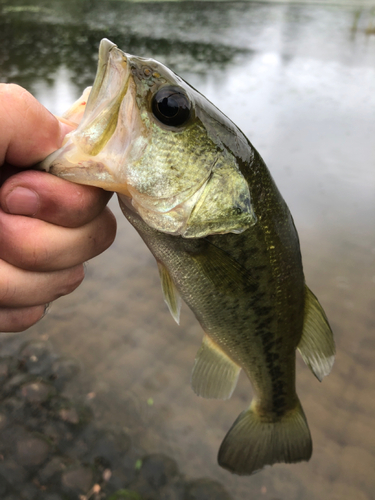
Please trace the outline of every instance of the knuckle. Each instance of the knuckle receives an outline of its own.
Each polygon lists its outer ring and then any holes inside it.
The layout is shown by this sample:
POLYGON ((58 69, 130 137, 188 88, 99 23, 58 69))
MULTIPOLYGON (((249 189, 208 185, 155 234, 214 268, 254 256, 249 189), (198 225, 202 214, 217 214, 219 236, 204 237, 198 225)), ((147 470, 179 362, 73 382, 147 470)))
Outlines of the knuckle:
POLYGON ((44 317, 46 305, 39 305, 37 306, 33 306, 23 310, 22 317, 20 317, 18 325, 19 329, 18 331, 22 331, 30 327, 36 323, 44 317))
POLYGON ((43 223, 38 220, 26 217, 15 215, 11 215, 0 213, 0 256, 7 262, 19 268, 26 270, 36 270, 51 258, 48 239, 44 236, 43 223))
POLYGON ((110 210, 106 208, 87 228, 85 237, 86 239, 83 252, 84 260, 88 260, 104 252, 114 241, 116 233, 116 219, 110 210))
POLYGON ((85 265, 81 264, 77 266, 76 266, 73 271, 70 283, 70 292, 75 290, 82 282, 83 281, 85 276, 84 266, 85 265))
POLYGON ((99 231, 100 237, 101 235, 100 241, 100 245, 103 251, 109 247, 113 242, 115 238, 117 226, 115 217, 111 211, 106 207, 102 214, 101 227, 99 231))
POLYGON ((22 269, 33 271, 39 271, 48 266, 49 266, 51 260, 51 256, 48 248, 41 245, 36 245, 31 241, 27 247, 26 245, 17 252, 16 257, 15 264, 22 269))
POLYGON ((16 296, 16 289, 14 285, 7 279, 5 278, 6 279, 1 279, 0 284, 0 306, 6 304, 12 303, 15 300, 16 296))
POLYGON ((0 307, 3 305, 13 301, 16 295, 17 290, 15 284, 12 280, 11 277, 7 271, 7 265, 0 258, 0 307))
POLYGON ((73 292, 82 282, 85 276, 84 265, 80 264, 80 265, 76 266, 68 271, 65 282, 60 291, 59 296, 67 295, 73 292))

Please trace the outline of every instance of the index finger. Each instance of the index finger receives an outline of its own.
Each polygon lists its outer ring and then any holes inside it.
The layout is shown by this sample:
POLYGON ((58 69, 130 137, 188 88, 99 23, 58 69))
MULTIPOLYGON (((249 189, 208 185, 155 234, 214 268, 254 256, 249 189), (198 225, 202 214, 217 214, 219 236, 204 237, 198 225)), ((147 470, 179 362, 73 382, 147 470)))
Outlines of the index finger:
POLYGON ((7 180, 0 189, 0 206, 6 213, 18 215, 25 215, 43 220, 63 227, 79 227, 91 221, 103 211, 112 194, 95 187, 79 185, 59 178, 47 173, 29 170, 14 175, 7 180), (29 199, 32 194, 33 202, 29 199))
POLYGON ((26 90, 16 84, 0 84, 0 115, 2 126, 2 132, 0 138, 0 165, 7 162, 18 167, 29 167, 45 158, 49 154, 60 147, 66 133, 72 128, 61 122, 53 115, 26 90))

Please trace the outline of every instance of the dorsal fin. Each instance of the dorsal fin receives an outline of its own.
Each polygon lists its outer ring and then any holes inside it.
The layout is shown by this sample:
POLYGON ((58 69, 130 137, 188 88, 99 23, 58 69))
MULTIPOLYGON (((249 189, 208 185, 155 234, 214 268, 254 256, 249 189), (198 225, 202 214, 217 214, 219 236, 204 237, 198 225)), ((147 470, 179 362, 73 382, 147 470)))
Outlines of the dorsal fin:
POLYGON ((181 299, 180 295, 175 286, 166 267, 162 263, 158 261, 158 267, 164 299, 174 320, 179 324, 180 319, 181 299))
POLYGON ((303 333, 298 348, 304 361, 319 381, 322 381, 323 377, 329 374, 332 368, 334 362, 335 348, 333 334, 324 311, 318 300, 308 287, 306 286, 303 333))

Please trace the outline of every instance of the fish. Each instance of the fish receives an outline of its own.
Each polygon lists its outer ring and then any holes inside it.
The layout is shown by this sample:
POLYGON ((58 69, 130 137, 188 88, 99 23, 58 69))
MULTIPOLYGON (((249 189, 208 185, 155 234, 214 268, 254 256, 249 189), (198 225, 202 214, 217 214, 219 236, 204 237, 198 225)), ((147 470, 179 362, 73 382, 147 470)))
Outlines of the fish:
POLYGON ((193 311, 205 334, 193 365, 191 384, 196 394, 205 398, 226 399, 231 397, 242 369, 250 380, 253 396, 249 407, 242 412, 227 433, 218 452, 218 465, 238 475, 250 475, 272 464, 308 461, 312 454, 312 440, 307 421, 296 391, 296 350, 319 381, 329 374, 334 363, 335 343, 327 317, 318 300, 305 283, 298 235, 290 212, 261 156, 237 126, 201 94, 170 69, 156 60, 127 54, 106 38, 99 45, 98 68, 94 83, 63 117, 79 124, 66 138, 63 146, 40 163, 37 168, 79 184, 95 186, 117 193, 122 212, 139 234, 156 259, 165 301, 174 319, 179 323, 182 299, 193 311))

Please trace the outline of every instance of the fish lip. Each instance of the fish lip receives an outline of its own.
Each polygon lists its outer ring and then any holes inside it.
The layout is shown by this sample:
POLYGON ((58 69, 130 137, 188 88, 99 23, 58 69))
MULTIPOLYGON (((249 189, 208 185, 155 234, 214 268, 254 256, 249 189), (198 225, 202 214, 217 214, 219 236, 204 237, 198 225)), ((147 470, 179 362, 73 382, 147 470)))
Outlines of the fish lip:
POLYGON ((112 42, 108 39, 107 38, 103 38, 100 43, 99 47, 99 51, 98 58, 99 56, 99 61, 108 62, 109 56, 110 51, 114 48, 116 47, 117 49, 117 45, 112 42))
POLYGON ((129 65, 128 56, 113 43, 105 38, 101 40, 99 47, 98 66, 97 71, 90 94, 88 98, 83 117, 81 122, 78 128, 82 129, 87 124, 93 121, 98 113, 113 102, 117 100, 119 105, 127 92, 127 88, 131 74, 129 65), (122 95, 121 99, 117 96, 122 95))
POLYGON ((92 110, 95 106, 102 86, 105 75, 108 69, 111 53, 115 49, 119 50, 116 44, 115 44, 106 38, 103 38, 100 42, 98 52, 98 63, 97 70, 90 94, 85 108, 85 115, 87 116, 92 110))

